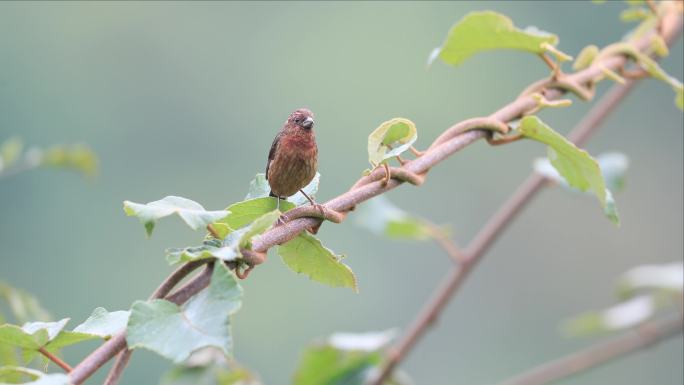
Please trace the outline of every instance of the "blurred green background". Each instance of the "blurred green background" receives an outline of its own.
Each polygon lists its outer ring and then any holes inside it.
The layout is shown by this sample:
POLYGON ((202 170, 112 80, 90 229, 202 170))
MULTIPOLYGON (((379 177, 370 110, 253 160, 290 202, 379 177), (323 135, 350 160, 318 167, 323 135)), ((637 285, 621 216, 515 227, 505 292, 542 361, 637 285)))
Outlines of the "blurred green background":
MULTIPOLYGON (((15 135, 34 145, 85 141, 100 155, 101 175, 89 183, 73 173, 42 169, 0 181, 0 279, 34 292, 57 318, 72 317, 71 327, 83 321, 97 305, 112 310, 127 309, 135 299, 145 298, 170 271, 163 258, 164 248, 197 244, 203 235, 186 229, 177 218, 162 222, 148 241, 138 220, 123 215, 122 200, 146 202, 173 194, 196 200, 209 209, 220 209, 243 198, 253 174, 262 172, 272 138, 291 110, 304 105, 316 112, 322 182, 317 198, 322 202, 346 190, 367 166, 366 137, 383 120, 399 116, 414 120, 419 128, 418 148, 424 147, 450 124, 466 118, 488 114, 516 96, 529 83, 549 73, 540 59, 515 52, 481 54, 455 69, 438 62, 426 70, 428 52, 441 43, 451 25, 471 10, 492 9, 509 15, 519 27, 533 25, 561 36, 560 49, 574 55, 586 44, 604 45, 619 40, 630 27, 617 19, 623 2, 513 2, 324 2, 243 3, 239 2, 0 3, 0 141, 15 135)), ((683 254, 682 113, 674 107, 671 88, 648 79, 623 103, 586 148, 594 154, 619 150, 631 159, 627 190, 616 197, 623 225, 617 229, 603 216, 595 200, 558 189, 545 190, 497 242, 441 319, 403 365, 419 385, 491 384, 529 367, 591 343, 593 338, 567 339, 557 329, 562 321, 586 310, 601 308, 614 302, 614 278, 636 264, 680 260, 683 254)), ((335 331, 365 331, 407 326, 451 263, 433 243, 390 242, 355 226, 353 213, 342 225, 325 224, 319 234, 327 246, 346 255, 360 282, 360 293, 325 287, 287 270, 275 253, 244 282, 245 302, 234 320, 235 358, 260 374, 267 384, 288 384, 304 344, 335 331)), ((389 198, 409 211, 453 227, 455 238, 464 245, 530 171, 533 158, 544 155, 544 147, 530 142, 495 148, 479 142, 435 168, 422 188, 406 186, 390 193, 389 198)), ((682 338, 678 338, 570 380, 568 384, 682 384, 682 338)), ((155 384, 169 364, 150 352, 138 351, 124 377, 123 384, 155 384)), ((589 107, 579 102, 570 108, 542 113, 544 120, 560 132, 567 132, 589 107)), ((662 65, 673 75, 682 79, 682 44, 680 40, 662 65)), ((66 359, 74 364, 96 344, 66 350, 66 359)), ((88 383, 100 383, 106 369, 88 383)))

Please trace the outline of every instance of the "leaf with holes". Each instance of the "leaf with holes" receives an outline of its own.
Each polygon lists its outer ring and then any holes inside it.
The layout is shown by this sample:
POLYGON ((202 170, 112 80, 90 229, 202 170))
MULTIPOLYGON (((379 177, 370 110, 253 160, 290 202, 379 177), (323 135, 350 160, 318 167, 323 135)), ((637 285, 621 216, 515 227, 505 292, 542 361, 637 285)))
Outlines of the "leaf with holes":
POLYGON ((539 54, 550 52, 557 56, 560 60, 565 60, 570 57, 553 48, 558 42, 558 36, 530 27, 523 30, 516 28, 510 18, 504 15, 489 11, 469 13, 451 28, 445 41, 442 46, 435 49, 431 56, 433 60, 438 57, 448 64, 457 66, 473 55, 485 51, 504 49, 519 50, 539 54))
POLYGON ((348 287, 358 292, 356 279, 352 271, 348 266, 341 262, 342 256, 337 256, 333 252, 322 245, 320 240, 307 233, 302 233, 295 238, 278 247, 278 253, 286 265, 295 272, 304 274, 313 280, 334 287, 348 287))
POLYGON ((607 197, 605 183, 598 162, 585 151, 579 148, 545 124, 537 116, 526 116, 521 121, 518 129, 524 136, 548 145, 548 157, 552 165, 570 186, 582 191, 589 191, 597 197, 602 207, 609 212, 609 218, 617 225, 616 211, 614 205, 607 197))
POLYGON ((410 148, 417 138, 417 130, 415 125, 412 121, 402 118, 395 118, 383 123, 369 135, 368 142, 368 149, 369 161, 374 167, 390 159, 399 155, 410 148))
POLYGON ((138 301, 133 304, 127 330, 127 340, 129 347, 149 349, 177 363, 183 362, 193 352, 204 347, 213 346, 230 355, 233 343, 230 327, 230 317, 241 307, 242 290, 233 274, 222 264, 216 264, 212 276, 210 286, 192 298, 182 307, 166 300, 138 301))
POLYGON ((128 201, 124 201, 124 210, 128 216, 137 216, 144 225, 148 236, 151 235, 157 220, 175 213, 179 215, 188 226, 194 230, 205 227, 209 224, 217 221, 226 217, 230 212, 225 210, 211 211, 207 211, 199 203, 182 197, 172 196, 168 196, 163 199, 145 204, 141 204, 128 201))

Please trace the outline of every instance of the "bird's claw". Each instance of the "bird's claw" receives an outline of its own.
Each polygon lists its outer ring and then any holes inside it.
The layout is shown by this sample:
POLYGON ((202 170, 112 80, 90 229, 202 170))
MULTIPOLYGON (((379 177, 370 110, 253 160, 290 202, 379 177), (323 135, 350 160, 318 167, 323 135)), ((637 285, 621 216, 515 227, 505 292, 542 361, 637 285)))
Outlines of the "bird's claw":
POLYGON ((280 215, 276 222, 276 226, 280 226, 290 221, 290 218, 284 213, 280 215))

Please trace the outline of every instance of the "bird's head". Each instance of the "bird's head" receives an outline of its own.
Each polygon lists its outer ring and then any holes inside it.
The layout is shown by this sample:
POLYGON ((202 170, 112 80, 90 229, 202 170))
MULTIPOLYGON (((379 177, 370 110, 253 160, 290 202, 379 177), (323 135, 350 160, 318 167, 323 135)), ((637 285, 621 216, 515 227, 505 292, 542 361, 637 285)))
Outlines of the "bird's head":
POLYGON ((312 112, 308 109, 304 108, 300 108, 291 113, 287 121, 288 125, 302 128, 306 130, 312 129, 314 125, 314 116, 312 112))

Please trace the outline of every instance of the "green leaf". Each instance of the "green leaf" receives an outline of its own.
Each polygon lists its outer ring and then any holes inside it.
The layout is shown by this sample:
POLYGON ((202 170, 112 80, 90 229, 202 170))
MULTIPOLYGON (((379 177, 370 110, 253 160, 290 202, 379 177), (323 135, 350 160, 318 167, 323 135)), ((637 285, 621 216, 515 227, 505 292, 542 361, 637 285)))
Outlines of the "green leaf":
POLYGON ((598 47, 595 45, 589 45, 584 47, 577 57, 573 65, 573 69, 578 71, 589 67, 593 62, 600 52, 598 47))
MULTIPOLYGON (((249 191, 244 201, 260 198, 268 197, 270 192, 270 187, 264 173, 258 173, 250 183, 249 191)), ((320 173, 317 172, 311 182, 303 188, 304 192, 312 198, 318 190, 320 179, 320 173)), ((308 203, 308 200, 300 191, 286 200, 293 203, 297 206, 308 203)), ((283 205, 281 201, 281 211, 284 212, 283 205)))
POLYGON ((0 325, 0 343, 29 350, 37 350, 45 345, 50 341, 56 338, 69 320, 69 317, 56 322, 29 322, 20 327, 8 324, 0 325))
POLYGON ((254 237, 260 235, 272 226, 278 219, 280 215, 280 211, 274 210, 259 217, 246 226, 229 233, 224 240, 216 242, 212 240, 204 242, 202 246, 179 249, 168 249, 166 258, 168 263, 172 265, 181 262, 188 262, 202 259, 215 258, 227 261, 231 261, 242 257, 241 249, 251 249, 251 242, 254 237))
POLYGON ((37 370, 29 368, 21 367, 14 365, 8 365, 4 366, 0 366, 0 384, 10 383, 11 384, 15 384, 33 380, 37 379, 43 375, 43 373, 37 370))
POLYGON ((337 256, 330 250, 324 247, 318 239, 307 233, 303 233, 295 238, 278 247, 278 253, 281 257, 283 261, 289 268, 298 273, 302 273, 315 281, 334 287, 348 287, 358 292, 356 279, 352 271, 348 266, 341 262, 342 256, 337 256))
POLYGON ((22 152, 23 148, 23 143, 21 139, 16 137, 13 137, 6 140, 0 144, 0 170, 8 168, 15 164, 19 158, 22 152))
POLYGON ((369 161, 374 167, 390 159, 399 155, 410 148, 417 138, 417 130, 415 125, 412 121, 402 118, 395 118, 388 121, 384 122, 369 135, 368 142, 368 147, 369 161))
POLYGON ((88 146, 81 144, 73 144, 71 145, 60 145, 49 148, 42 153, 41 160, 41 165, 46 166, 73 169, 82 173, 87 176, 93 176, 97 174, 98 166, 98 160, 96 155, 88 146))
POLYGON ((537 54, 547 52, 547 47, 555 46, 558 42, 558 37, 530 26, 524 30, 516 28, 510 18, 504 15, 489 11, 474 12, 467 15, 451 28, 445 42, 439 50, 438 56, 447 64, 458 65, 471 56, 483 51, 502 49, 509 49, 525 51, 537 54))
POLYGON ((47 321, 51 319, 51 315, 42 307, 37 299, 33 295, 22 289, 15 288, 7 284, 0 281, 0 298, 4 299, 8 304, 11 312, 18 324, 19 323, 24 323, 32 320, 47 321))
POLYGON ((387 345, 394 335, 394 331, 359 334, 341 333, 335 334, 323 343, 314 344, 306 348, 302 355, 294 380, 294 385, 364 385, 371 375, 379 366, 383 359, 382 349, 387 345))
POLYGON ((649 295, 644 295, 635 297, 609 308, 601 312, 592 312, 581 315, 567 322, 564 326, 565 331, 571 335, 584 335, 609 331, 613 331, 626 329, 634 327, 651 318, 656 310, 656 304, 653 297, 649 295))
POLYGON ((149 349, 177 363, 181 362, 188 358, 192 352, 204 347, 213 346, 227 354, 231 353, 233 342, 230 327, 230 317, 241 307, 242 290, 233 274, 222 264, 216 264, 209 287, 192 298, 182 307, 165 300, 155 300, 147 302, 137 301, 133 305, 128 323, 127 340, 129 347, 149 349))
POLYGON ((651 265, 642 265, 631 269, 622 275, 618 283, 618 292, 622 298, 627 298, 642 290, 662 290, 681 294, 684 290, 684 264, 680 261, 665 264, 651 265))
POLYGON ((160 385, 259 385, 259 383, 250 372, 238 366, 231 362, 230 366, 224 354, 220 350, 213 348, 207 348, 194 352, 185 364, 176 366, 169 371, 161 380, 160 385))
POLYGON ((429 223, 419 218, 409 214, 392 203, 383 194, 372 199, 359 207, 356 217, 357 223, 377 234, 399 239, 427 240, 432 238, 434 232, 429 223))
POLYGON ((61 373, 55 374, 45 374, 37 370, 27 368, 12 366, 4 366, 0 368, 0 385, 13 384, 38 385, 69 385, 69 377, 61 373), (25 382, 15 382, 16 378, 27 379, 25 382))
MULTIPOLYGON (((225 224, 232 230, 235 230, 245 226, 253 222, 258 218, 270 212, 273 212, 277 207, 277 199, 273 197, 266 197, 264 198, 260 198, 252 199, 236 203, 228 207, 227 209, 231 214, 217 222, 225 224)), ((285 201, 280 201, 280 211, 285 212, 295 207, 292 203, 285 201)))
POLYGON ((94 310, 89 318, 83 323, 77 326, 73 331, 76 332, 101 337, 101 338, 108 339, 115 334, 125 329, 127 324, 130 313, 129 311, 120 311, 108 312, 104 307, 99 307, 94 310))
POLYGON ((199 203, 185 198, 174 196, 168 196, 163 199, 145 204, 141 204, 128 201, 124 201, 124 210, 128 216, 137 216, 144 225, 148 236, 151 235, 157 220, 175 213, 179 215, 188 226, 194 230, 205 227, 209 224, 217 221, 226 217, 230 212, 225 210, 211 211, 206 211, 199 203))
POLYGON ((620 19, 624 22, 629 22, 643 20, 647 18, 653 14, 649 10, 641 7, 634 7, 623 10, 620 15, 620 19))
POLYGON ((525 136, 548 145, 548 158, 554 167, 569 185, 582 191, 590 191, 597 197, 601 205, 605 209, 607 204, 605 183, 597 161, 585 151, 580 149, 545 124, 537 116, 526 116, 520 122, 519 131, 525 136))

